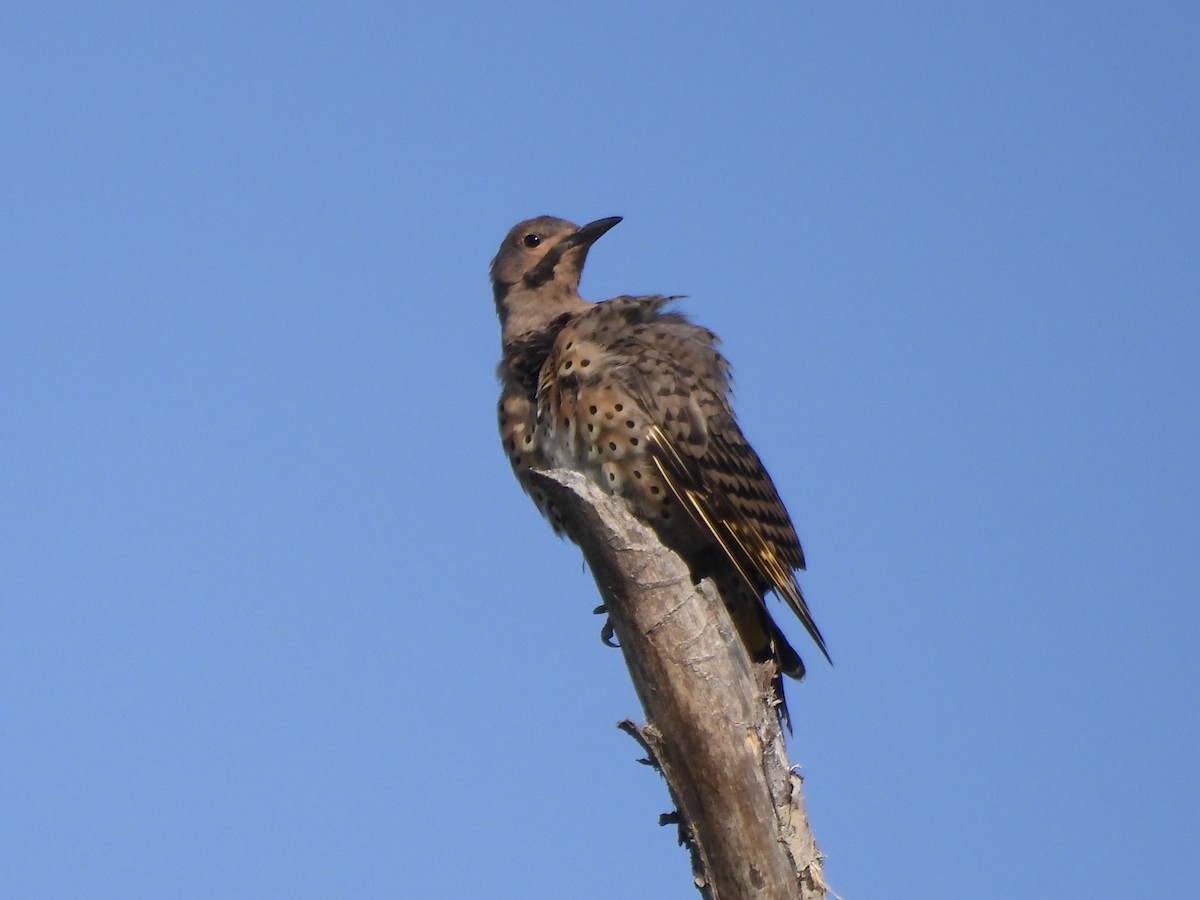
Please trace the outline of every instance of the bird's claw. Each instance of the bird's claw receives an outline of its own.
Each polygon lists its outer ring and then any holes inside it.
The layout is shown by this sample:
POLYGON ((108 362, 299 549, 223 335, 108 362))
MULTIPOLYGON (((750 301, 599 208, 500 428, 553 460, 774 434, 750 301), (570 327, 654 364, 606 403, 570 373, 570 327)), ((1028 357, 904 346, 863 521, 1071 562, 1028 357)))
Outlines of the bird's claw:
MULTIPOLYGON (((612 624, 611 619, 607 619, 601 631, 601 641, 607 646, 615 648, 619 648, 619 643, 614 640, 615 631, 612 624)), ((594 609, 593 613, 599 615, 607 614, 606 607, 602 604, 594 609)))

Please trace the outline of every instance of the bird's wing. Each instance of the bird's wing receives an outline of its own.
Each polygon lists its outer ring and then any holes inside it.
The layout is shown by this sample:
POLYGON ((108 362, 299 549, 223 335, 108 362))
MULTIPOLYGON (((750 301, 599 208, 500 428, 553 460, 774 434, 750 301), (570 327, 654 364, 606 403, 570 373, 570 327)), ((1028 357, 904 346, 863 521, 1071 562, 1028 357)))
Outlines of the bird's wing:
MULTIPOLYGON (((656 467, 672 493, 697 524, 710 535, 752 591, 772 590, 787 602, 828 660, 829 655, 825 641, 813 618, 785 555, 770 535, 783 527, 776 519, 774 507, 783 508, 777 499, 772 503, 753 496, 754 483, 769 477, 758 463, 756 473, 732 475, 709 458, 689 459, 663 427, 657 425, 651 430, 652 457, 656 467), (741 489, 713 487, 719 482, 741 484, 741 489)), ((758 459, 746 445, 755 463, 758 459)))
POLYGON ((804 568, 804 558, 795 529, 767 471, 737 425, 730 405, 728 365, 715 346, 715 335, 669 313, 628 330, 626 339, 642 345, 627 356, 634 361, 625 372, 625 379, 653 420, 649 433, 650 455, 665 484, 697 525, 711 537, 754 593, 772 590, 789 605, 828 660, 829 652, 796 580, 794 570, 804 568))

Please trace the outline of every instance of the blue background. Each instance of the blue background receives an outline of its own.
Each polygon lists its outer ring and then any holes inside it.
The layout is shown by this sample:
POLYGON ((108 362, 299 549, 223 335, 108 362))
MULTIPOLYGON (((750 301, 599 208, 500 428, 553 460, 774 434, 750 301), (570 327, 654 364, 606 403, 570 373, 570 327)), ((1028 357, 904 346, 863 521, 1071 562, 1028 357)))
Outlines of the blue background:
POLYGON ((721 333, 736 370, 740 416, 795 515, 811 564, 803 584, 838 665, 830 669, 792 627, 814 670, 790 695, 813 827, 834 889, 844 898, 1186 896, 1193 892, 1198 817, 1200 338, 1197 249, 1200 220, 1200 7, 1193 3, 723 4, 7 4, 0 16, 0 530, 0 894, 7 897, 692 897, 686 855, 655 819, 670 803, 616 720, 641 716, 619 655, 599 644, 595 589, 573 546, 556 540, 514 483, 493 429, 499 335, 485 269, 507 227, 526 216, 627 217, 592 252, 583 294, 682 293, 694 318, 721 333))

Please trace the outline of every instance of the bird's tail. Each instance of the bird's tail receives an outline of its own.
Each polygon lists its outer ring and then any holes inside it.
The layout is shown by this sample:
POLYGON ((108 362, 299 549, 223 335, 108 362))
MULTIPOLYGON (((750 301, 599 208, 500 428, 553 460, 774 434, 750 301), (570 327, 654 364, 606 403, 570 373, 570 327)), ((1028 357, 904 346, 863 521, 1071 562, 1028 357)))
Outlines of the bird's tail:
POLYGON ((774 662, 775 672, 772 679, 772 697, 781 721, 791 732, 791 724, 785 698, 782 675, 801 681, 806 673, 804 662, 774 621, 759 596, 751 593, 739 576, 718 578, 718 588, 724 599, 741 641, 752 661, 758 663, 774 662))

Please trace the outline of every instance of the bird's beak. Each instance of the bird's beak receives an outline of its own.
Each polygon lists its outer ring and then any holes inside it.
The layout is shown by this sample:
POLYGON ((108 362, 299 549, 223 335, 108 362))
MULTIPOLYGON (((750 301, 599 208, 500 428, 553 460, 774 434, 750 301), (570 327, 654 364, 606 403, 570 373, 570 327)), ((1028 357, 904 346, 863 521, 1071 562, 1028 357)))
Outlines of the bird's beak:
POLYGON ((597 220, 581 227, 578 231, 564 239, 558 246, 564 251, 577 246, 589 247, 612 228, 622 221, 622 217, 615 216, 597 220))
POLYGON ((536 266, 526 273, 523 280, 531 287, 536 287, 550 280, 558 263, 567 252, 576 248, 582 248, 581 259, 593 243, 623 219, 619 217, 609 217, 591 222, 565 238, 551 248, 536 266))

